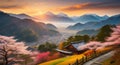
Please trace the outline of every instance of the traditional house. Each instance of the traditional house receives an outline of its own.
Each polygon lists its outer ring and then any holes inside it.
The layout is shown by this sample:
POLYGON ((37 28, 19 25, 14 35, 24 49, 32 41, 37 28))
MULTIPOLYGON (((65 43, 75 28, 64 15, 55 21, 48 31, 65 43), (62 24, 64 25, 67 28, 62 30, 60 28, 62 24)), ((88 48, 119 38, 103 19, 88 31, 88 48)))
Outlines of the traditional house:
POLYGON ((84 52, 89 49, 82 50, 78 49, 78 47, 85 44, 86 43, 82 41, 80 42, 72 42, 64 48, 68 50, 66 51, 57 49, 57 51, 61 52, 59 53, 68 54, 79 54, 84 52))

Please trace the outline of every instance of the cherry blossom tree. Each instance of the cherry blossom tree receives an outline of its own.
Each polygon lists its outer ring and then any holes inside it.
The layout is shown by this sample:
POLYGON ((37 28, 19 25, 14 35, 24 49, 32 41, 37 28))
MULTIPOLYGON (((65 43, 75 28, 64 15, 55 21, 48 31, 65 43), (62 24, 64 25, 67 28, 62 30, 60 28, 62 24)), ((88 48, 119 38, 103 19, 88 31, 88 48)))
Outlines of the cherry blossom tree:
POLYGON ((17 42, 14 38, 14 37, 1 36, 0 34, 0 61, 2 61, 3 65, 7 65, 16 64, 18 62, 24 61, 22 58, 21 60, 19 56, 22 55, 29 55, 31 52, 27 50, 28 46, 26 46, 24 42, 17 42))
POLYGON ((106 42, 104 42, 92 41, 88 43, 85 45, 79 46, 78 48, 79 50, 88 49, 94 49, 92 50, 96 49, 99 49, 109 46, 117 45, 115 46, 120 45, 120 25, 119 25, 114 28, 112 28, 112 32, 113 31, 110 36, 111 37, 108 37, 106 38, 106 42))

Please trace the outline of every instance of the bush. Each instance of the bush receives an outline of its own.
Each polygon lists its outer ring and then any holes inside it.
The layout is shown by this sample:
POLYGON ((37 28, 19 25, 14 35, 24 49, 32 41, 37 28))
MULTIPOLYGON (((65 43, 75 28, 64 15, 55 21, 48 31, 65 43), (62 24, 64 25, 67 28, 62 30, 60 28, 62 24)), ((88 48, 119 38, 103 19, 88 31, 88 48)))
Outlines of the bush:
POLYGON ((42 44, 38 46, 38 50, 41 52, 51 51, 55 51, 53 50, 57 48, 57 46, 56 45, 52 43, 47 42, 44 44, 42 44))

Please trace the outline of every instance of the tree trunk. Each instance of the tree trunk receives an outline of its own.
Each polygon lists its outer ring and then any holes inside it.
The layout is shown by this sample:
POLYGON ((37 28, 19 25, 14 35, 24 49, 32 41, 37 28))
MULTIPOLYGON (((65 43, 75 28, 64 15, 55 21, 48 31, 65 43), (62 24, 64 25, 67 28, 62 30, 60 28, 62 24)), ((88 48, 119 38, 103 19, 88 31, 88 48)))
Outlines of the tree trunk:
POLYGON ((4 61, 5 61, 4 65, 8 65, 8 61, 7 52, 5 50, 4 61))

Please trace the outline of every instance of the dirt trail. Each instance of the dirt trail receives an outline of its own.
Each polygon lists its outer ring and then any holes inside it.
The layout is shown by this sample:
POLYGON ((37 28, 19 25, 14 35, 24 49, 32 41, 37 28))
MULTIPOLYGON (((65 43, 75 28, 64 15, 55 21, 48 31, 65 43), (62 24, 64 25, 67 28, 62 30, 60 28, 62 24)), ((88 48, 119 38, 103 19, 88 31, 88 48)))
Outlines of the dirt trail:
POLYGON ((105 60, 111 57, 112 55, 113 57, 114 51, 111 51, 107 53, 98 57, 87 62, 82 65, 102 65, 100 63, 105 60))

